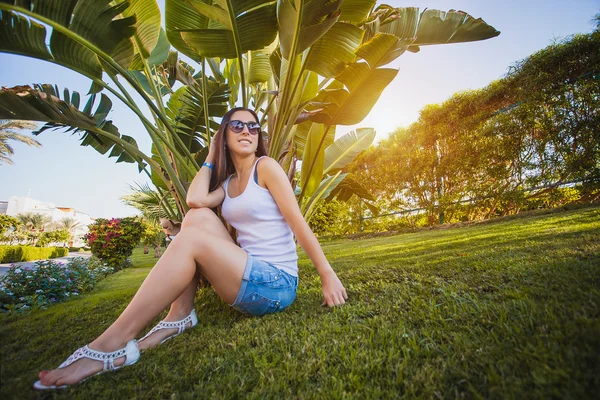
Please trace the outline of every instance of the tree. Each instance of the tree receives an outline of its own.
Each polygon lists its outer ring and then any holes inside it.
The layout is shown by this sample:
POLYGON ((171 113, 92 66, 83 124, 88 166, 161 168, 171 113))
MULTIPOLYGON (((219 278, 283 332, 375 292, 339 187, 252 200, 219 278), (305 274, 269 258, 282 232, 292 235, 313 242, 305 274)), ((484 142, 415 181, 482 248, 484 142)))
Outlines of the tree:
POLYGON ((192 180, 206 156, 216 122, 230 106, 237 104, 256 109, 268 134, 268 152, 293 178, 297 160, 302 160, 302 169, 297 187, 301 209, 308 220, 320 201, 328 198, 345 181, 344 193, 365 193, 364 187, 340 170, 372 143, 375 133, 371 128, 360 129, 334 141, 336 125, 356 125, 368 114, 384 89, 397 75, 398 70, 384 67, 406 51, 417 52, 421 46, 482 40, 496 36, 500 33, 482 21, 460 11, 420 10, 416 8, 393 8, 384 4, 374 8, 375 0, 299 0, 257 1, 231 0, 227 2, 166 0, 164 31, 158 6, 154 0, 72 0, 68 2, 33 0, 25 3, 15 0, 1 3, 0 50, 38 58, 61 65, 81 73, 92 81, 91 96, 80 110, 81 95, 65 89, 63 93, 51 85, 21 86, 0 91, 0 118, 38 120, 47 122, 37 133, 50 129, 65 129, 70 132, 81 132, 81 143, 122 162, 135 163, 150 176, 161 198, 170 198, 161 207, 174 202, 177 221, 187 212, 186 185, 192 180), (107 116, 112 104, 107 92, 131 109, 140 119, 153 142, 151 154, 140 152, 133 137, 123 135, 107 116), (130 85, 150 110, 153 120, 149 120, 133 100, 124 82, 130 85), (177 53, 170 51, 171 45, 198 64, 194 67, 180 60, 177 53), (51 30, 48 44, 46 27, 51 30))
POLYGON ((557 204, 560 200, 569 201, 573 200, 573 191, 560 189, 561 185, 577 183, 583 199, 592 200, 600 196, 600 51, 600 29, 589 34, 573 36, 553 44, 514 65, 505 77, 481 89, 457 93, 440 105, 428 105, 422 110, 418 121, 407 128, 399 129, 386 140, 356 159, 347 169, 358 176, 384 202, 384 210, 395 211, 401 208, 425 208, 430 224, 450 220, 466 220, 503 215, 543 204, 557 204))
POLYGON ((64 229, 58 229, 50 231, 45 231, 40 234, 35 246, 45 247, 52 243, 62 243, 63 247, 67 247, 67 243, 71 238, 71 234, 68 230, 64 229))
POLYGON ((21 142, 30 146, 39 147, 42 145, 38 141, 28 136, 18 133, 18 131, 35 129, 38 125, 34 122, 18 120, 6 120, 2 119, 0 122, 0 163, 13 164, 11 157, 15 152, 8 142, 11 140, 21 142))
POLYGON ((0 214, 0 236, 6 234, 4 233, 12 229, 16 230, 21 223, 20 220, 14 217, 6 215, 7 214, 0 214))
POLYGON ((20 221, 22 226, 27 230, 31 232, 41 232, 45 230, 46 225, 51 222, 51 217, 39 213, 33 212, 28 212, 19 214, 15 217, 20 221))
POLYGON ((73 218, 69 217, 63 217, 60 221, 56 222, 53 226, 55 230, 65 230, 68 234, 64 242, 72 242, 75 237, 75 233, 78 228, 82 227, 82 224, 73 218))

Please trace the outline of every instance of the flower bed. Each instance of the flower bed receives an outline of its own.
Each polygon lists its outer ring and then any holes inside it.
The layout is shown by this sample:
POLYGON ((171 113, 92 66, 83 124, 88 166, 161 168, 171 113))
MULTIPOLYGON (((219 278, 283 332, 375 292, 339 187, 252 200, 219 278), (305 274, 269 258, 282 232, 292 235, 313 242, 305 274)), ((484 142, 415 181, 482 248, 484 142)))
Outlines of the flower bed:
POLYGON ((0 280, 0 311, 23 311, 36 306, 43 307, 64 301, 72 297, 92 289, 99 280, 114 272, 113 268, 104 265, 96 258, 91 257, 87 259, 78 257, 71 260, 67 263, 62 263, 52 260, 38 261, 35 267, 25 267, 13 266, 0 280))

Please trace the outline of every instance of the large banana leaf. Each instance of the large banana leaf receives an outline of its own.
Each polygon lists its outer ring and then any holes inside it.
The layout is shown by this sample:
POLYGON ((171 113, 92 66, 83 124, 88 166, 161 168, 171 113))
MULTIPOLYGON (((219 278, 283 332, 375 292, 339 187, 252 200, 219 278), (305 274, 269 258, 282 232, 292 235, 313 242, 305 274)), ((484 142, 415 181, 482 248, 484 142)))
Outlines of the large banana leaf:
POLYGON ((303 156, 303 160, 311 161, 302 164, 301 177, 301 184, 305 191, 305 196, 312 196, 318 188, 322 178, 323 174, 325 152, 323 147, 319 145, 323 136, 325 133, 325 125, 315 123, 312 124, 307 138, 303 156), (312 170, 310 167, 311 163, 313 166, 312 170))
POLYGON ((355 52, 361 42, 363 34, 363 30, 356 26, 348 23, 337 22, 312 46, 308 56, 307 65, 307 69, 316 72, 322 76, 329 78, 335 77, 343 70, 347 63, 353 62, 356 57, 355 52))
POLYGON ((396 17, 381 25, 378 32, 393 34, 401 40, 407 39, 412 41, 410 51, 418 51, 418 46, 475 41, 488 39, 499 35, 501 33, 486 23, 480 18, 476 19, 462 11, 451 10, 447 12, 433 9, 426 9, 422 12, 415 7, 397 8, 394 13, 396 17))
POLYGON ((327 198, 338 185, 343 181, 347 174, 342 174, 339 171, 336 175, 328 177, 322 180, 318 188, 314 194, 307 201, 302 204, 301 209, 305 219, 309 221, 313 214, 316 209, 317 204, 322 200, 327 198))
POLYGON ((177 10, 177 15, 168 15, 167 22, 167 33, 171 32, 169 37, 179 34, 181 39, 185 42, 185 46, 181 46, 181 42, 177 39, 171 43, 186 55, 192 48, 198 56, 210 57, 237 58, 247 51, 261 49, 272 43, 277 33, 276 5, 270 0, 188 0, 184 2, 180 0, 167 0, 167 9, 177 10), (175 6, 173 2, 180 2, 187 6, 175 6))
POLYGON ((225 60, 225 66, 223 72, 223 76, 226 80, 227 84, 230 88, 229 107, 232 108, 236 107, 236 105, 240 91, 241 81, 241 74, 238 62, 235 60, 225 60))
POLYGON ((271 78, 273 71, 270 62, 270 57, 278 48, 278 41, 276 40, 268 46, 262 49, 251 51, 249 57, 248 80, 250 84, 267 82, 271 78))
POLYGON ((129 2, 130 6, 122 12, 124 17, 135 17, 135 33, 133 37, 137 45, 139 51, 137 54, 138 57, 148 58, 158 42, 161 29, 161 14, 156 0, 121 0, 117 2, 129 2))
POLYGON ((272 74, 271 66, 269 61, 270 53, 265 52, 261 50, 251 51, 249 58, 249 69, 248 73, 249 79, 248 78, 249 84, 266 82, 271 78, 272 74))
POLYGON ((341 0, 278 0, 277 5, 277 18, 279 22, 279 32, 281 53, 284 59, 289 59, 296 55, 301 53, 317 41, 333 26, 340 16, 340 10, 341 0))
POLYGON ((341 12, 340 21, 350 22, 356 24, 363 22, 366 19, 377 0, 344 0, 340 8, 341 12))
POLYGON ((374 128, 358 128, 356 131, 352 131, 335 140, 335 142, 326 149, 325 154, 323 174, 328 174, 336 170, 344 168, 348 163, 352 162, 357 155, 368 148, 372 144, 376 134, 374 128))
POLYGON ((130 2, 114 4, 109 0, 32 0, 25 1, 16 0, 0 2, 0 51, 38 58, 60 64, 90 77, 102 79, 102 67, 96 55, 80 43, 55 30, 50 35, 49 46, 45 43, 46 30, 44 26, 32 21, 27 17, 8 10, 8 6, 22 6, 33 15, 48 19, 66 28, 112 56, 114 60, 124 67, 129 66, 133 57, 133 46, 130 39, 135 32, 135 16, 123 17, 122 13, 126 12, 130 2))
POLYGON ((357 49, 356 53, 368 62, 358 62, 349 64, 346 68, 326 90, 321 91, 315 100, 319 102, 328 103, 322 112, 310 118, 317 122, 324 122, 336 125, 353 125, 362 121, 368 114, 379 98, 381 93, 397 75, 398 70, 386 68, 377 68, 378 66, 390 61, 390 54, 398 54, 405 46, 398 38, 388 34, 380 34, 357 49))
POLYGON ((165 5, 165 28, 169 42, 179 51, 197 62, 201 62, 202 58, 195 50, 186 43, 182 37, 182 32, 189 29, 208 28, 209 20, 190 6, 187 2, 180 0, 166 0, 165 5))
MULTIPOLYGON (((169 55, 170 45, 167 38, 165 31, 162 29, 160 29, 158 39, 155 46, 147 58, 147 62, 150 67, 155 66, 161 65, 167 61, 169 55)), ((144 67, 142 59, 142 55, 140 53, 136 53, 130 66, 129 67, 130 70, 142 70, 144 67)))
MULTIPOLYGON (((304 153, 305 144, 310 130, 313 124, 317 123, 310 121, 306 121, 297 125, 294 138, 294 143, 296 150, 296 157, 301 159, 304 153)), ((334 141, 336 131, 335 126, 332 126, 329 131, 324 141, 323 148, 326 148, 331 145, 334 141)))
POLYGON ((46 124, 33 134, 39 134, 48 129, 64 129, 71 133, 82 132, 81 145, 92 147, 102 154, 106 154, 110 150, 109 157, 117 157, 117 162, 137 162, 141 172, 145 165, 139 154, 136 141, 132 137, 120 134, 116 126, 106 117, 112 106, 110 99, 103 94, 95 112, 92 112, 96 95, 91 95, 83 110, 79 110, 80 95, 76 92, 70 93, 65 89, 62 101, 59 97, 58 89, 50 85, 35 85, 33 89, 28 86, 19 86, 11 88, 3 88, 0 92, 0 119, 14 119, 46 122, 46 124), (123 141, 132 147, 124 148, 123 141))

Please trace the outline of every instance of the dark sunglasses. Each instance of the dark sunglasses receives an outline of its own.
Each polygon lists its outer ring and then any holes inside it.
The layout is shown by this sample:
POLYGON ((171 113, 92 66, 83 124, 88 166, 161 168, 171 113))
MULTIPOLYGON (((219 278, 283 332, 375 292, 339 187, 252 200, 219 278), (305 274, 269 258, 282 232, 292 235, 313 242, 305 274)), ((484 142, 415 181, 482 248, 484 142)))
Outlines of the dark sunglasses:
POLYGON ((246 123, 239 120, 233 120, 228 122, 228 125, 231 131, 235 133, 241 133, 246 125, 248 130, 251 135, 257 135, 261 132, 261 127, 259 123, 255 122, 250 122, 246 123))

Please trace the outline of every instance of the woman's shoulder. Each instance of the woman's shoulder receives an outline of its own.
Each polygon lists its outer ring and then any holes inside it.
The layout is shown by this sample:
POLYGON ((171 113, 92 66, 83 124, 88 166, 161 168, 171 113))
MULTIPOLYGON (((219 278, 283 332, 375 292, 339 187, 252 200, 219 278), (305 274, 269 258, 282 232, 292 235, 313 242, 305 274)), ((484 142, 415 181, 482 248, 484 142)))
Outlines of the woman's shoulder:
POLYGON ((278 162, 274 159, 265 155, 258 160, 257 164, 257 168, 260 174, 261 171, 265 171, 281 169, 281 167, 278 162))
POLYGON ((274 159, 268 156, 264 156, 258 161, 257 168, 259 183, 260 186, 265 187, 268 180, 271 180, 275 175, 275 177, 282 174, 285 175, 285 173, 279 163, 274 159))

